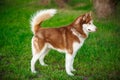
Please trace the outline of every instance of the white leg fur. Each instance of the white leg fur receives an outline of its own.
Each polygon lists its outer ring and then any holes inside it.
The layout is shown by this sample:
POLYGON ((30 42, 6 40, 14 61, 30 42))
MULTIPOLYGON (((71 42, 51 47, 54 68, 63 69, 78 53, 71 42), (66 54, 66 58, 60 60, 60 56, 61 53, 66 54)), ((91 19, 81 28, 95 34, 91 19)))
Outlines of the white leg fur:
POLYGON ((39 61, 42 66, 47 66, 47 64, 45 64, 44 59, 47 54, 48 54, 49 50, 50 49, 46 49, 44 53, 39 57, 39 61))
POLYGON ((40 54, 35 54, 37 55, 33 55, 31 62, 31 71, 34 73, 36 73, 35 66, 36 61, 39 59, 40 54))
POLYGON ((71 71, 76 71, 73 66, 74 60, 74 56, 72 56, 71 67, 71 71))
POLYGON ((71 67, 71 71, 76 71, 73 66, 74 62, 74 58, 75 58, 77 52, 74 52, 72 56, 72 62, 71 67))
MULTIPOLYGON (((33 43, 33 39, 32 42, 32 52, 33 56, 31 62, 31 71, 34 73, 36 73, 35 66, 36 61, 39 59, 42 54, 44 54, 44 53, 46 49, 46 45, 44 46, 42 50, 38 53, 36 53, 33 43)), ((43 58, 44 60, 44 57, 43 58)))
MULTIPOLYGON (((37 53, 33 55, 31 62, 31 71, 34 73, 36 73, 35 69, 35 65, 36 61, 41 57, 42 54, 43 55, 46 49, 45 46, 41 51, 40 53, 37 53)), ((46 55, 42 56, 42 57, 40 60, 41 60, 41 64, 44 65, 45 65, 44 61, 43 60, 45 56, 46 55)))
POLYGON ((66 59, 65 66, 67 74, 71 76, 75 76, 73 75, 75 74, 71 73, 71 68, 73 56, 71 54, 67 53, 66 54, 66 59))

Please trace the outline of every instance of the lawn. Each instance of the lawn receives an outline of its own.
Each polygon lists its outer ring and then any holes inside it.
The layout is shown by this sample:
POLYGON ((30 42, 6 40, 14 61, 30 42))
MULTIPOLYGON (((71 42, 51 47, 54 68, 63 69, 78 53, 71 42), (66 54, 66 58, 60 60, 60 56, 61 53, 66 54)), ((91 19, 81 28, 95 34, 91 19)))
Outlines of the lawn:
MULTIPOLYGON (((39 72, 36 74, 32 74, 30 70, 30 62, 32 57, 31 48, 31 39, 33 35, 30 28, 30 19, 33 13, 34 13, 38 10, 51 7, 51 6, 46 7, 38 5, 38 0, 32 1, 33 0, 28 0, 20 1, 16 0, 10 1, 11 0, 6 0, 4 1, 0 1, 0 10, 1 8, 0 15, 0 79, 3 80, 120 80, 120 39, 120 15, 118 15, 105 19, 99 19, 94 16, 94 24, 98 27, 98 31, 94 33, 90 33, 90 34, 88 38, 85 42, 85 43, 79 51, 75 59, 74 66, 76 70, 76 72, 72 72, 76 75, 75 76, 71 77, 66 74, 64 66, 65 62, 65 55, 58 52, 54 50, 51 50, 47 56, 45 58, 45 62, 49 65, 46 67, 44 67, 39 64, 39 62, 36 63, 36 70, 39 72)), ((92 9, 87 7, 83 7, 83 9, 75 7, 72 9, 58 9, 58 13, 52 18, 49 20, 45 21, 42 25, 44 27, 57 27, 68 24, 75 20, 76 17, 91 10, 92 9)), ((70 5, 75 5, 71 3, 70 5)))

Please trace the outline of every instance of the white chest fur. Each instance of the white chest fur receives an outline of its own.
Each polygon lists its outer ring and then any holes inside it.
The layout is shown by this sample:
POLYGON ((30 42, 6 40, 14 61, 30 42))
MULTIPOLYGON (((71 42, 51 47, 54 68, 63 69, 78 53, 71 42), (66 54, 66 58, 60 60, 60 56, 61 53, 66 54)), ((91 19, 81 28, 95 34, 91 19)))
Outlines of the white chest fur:
POLYGON ((78 37, 80 41, 80 43, 76 42, 73 43, 73 51, 75 56, 78 50, 79 49, 80 49, 84 42, 85 38, 82 38, 80 34, 77 34, 79 33, 75 31, 77 30, 71 29, 74 35, 78 37))
POLYGON ((73 49, 75 53, 80 47, 81 49, 82 44, 83 46, 84 40, 80 40, 80 43, 76 42, 73 43, 73 49))
POLYGON ((85 39, 80 38, 82 39, 78 38, 80 39, 80 43, 76 42, 73 43, 73 51, 74 57, 76 55, 77 51, 81 48, 83 44, 85 39))

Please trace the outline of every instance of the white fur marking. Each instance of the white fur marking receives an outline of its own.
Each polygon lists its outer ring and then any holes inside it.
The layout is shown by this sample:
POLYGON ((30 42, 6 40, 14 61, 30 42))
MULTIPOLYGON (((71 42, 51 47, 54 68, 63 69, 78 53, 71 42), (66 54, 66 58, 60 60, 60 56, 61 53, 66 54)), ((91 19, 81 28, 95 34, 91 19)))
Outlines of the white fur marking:
POLYGON ((34 29, 35 25, 36 25, 42 22, 43 21, 48 19, 52 17, 53 15, 54 17, 54 13, 55 15, 57 10, 55 9, 50 9, 46 10, 43 10, 36 12, 37 13, 33 15, 31 19, 31 23, 30 21, 31 25, 31 28, 34 34, 34 29), (43 16, 47 15, 49 15, 47 17, 43 17, 43 16))
MULTIPOLYGON (((32 48, 33 56, 31 62, 31 71, 34 73, 36 73, 35 66, 36 61, 41 57, 41 55, 43 55, 46 50, 47 46, 48 45, 44 45, 43 49, 40 51, 42 52, 36 53, 35 48, 33 44, 33 42, 32 43, 32 48)), ((43 58, 40 60, 42 60, 41 63, 43 65, 45 65, 44 61, 43 61, 44 57, 45 56, 42 56, 43 58)), ((33 39, 31 40, 33 41, 33 39)))
POLYGON ((44 59, 44 57, 48 54, 49 50, 48 48, 46 51, 45 49, 45 52, 40 56, 39 61, 42 66, 47 66, 47 64, 45 64, 44 59))
POLYGON ((67 74, 71 76, 75 76, 74 75, 71 71, 72 58, 73 58, 71 54, 67 53, 66 54, 65 66, 67 74))
POLYGON ((34 36, 31 41, 32 47, 31 46, 32 50, 32 55, 36 54, 35 53, 34 42, 33 44, 34 40, 34 36))
POLYGON ((91 20, 89 25, 89 23, 87 24, 83 24, 83 29, 86 34, 88 34, 90 32, 95 32, 96 30, 96 26, 94 25, 92 20, 91 20))

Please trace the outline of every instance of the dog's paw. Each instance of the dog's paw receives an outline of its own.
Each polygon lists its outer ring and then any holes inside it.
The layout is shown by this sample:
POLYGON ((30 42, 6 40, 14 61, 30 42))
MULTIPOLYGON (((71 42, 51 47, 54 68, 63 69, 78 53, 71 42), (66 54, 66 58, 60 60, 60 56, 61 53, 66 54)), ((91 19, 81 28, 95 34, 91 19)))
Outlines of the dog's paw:
POLYGON ((46 64, 40 64, 43 66, 49 66, 46 64))
POLYGON ((34 70, 33 72, 32 70, 32 73, 36 73, 38 72, 34 70))
POLYGON ((77 71, 74 69, 70 70, 73 71, 77 71))
POLYGON ((70 72, 70 73, 67 74, 70 76, 74 76, 74 74, 70 72))
POLYGON ((42 65, 45 66, 49 66, 46 64, 42 65))

